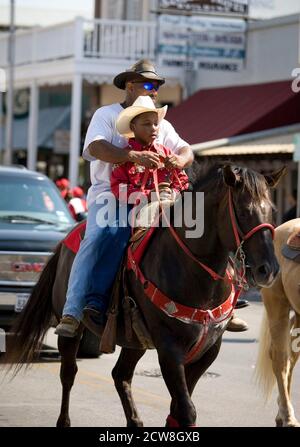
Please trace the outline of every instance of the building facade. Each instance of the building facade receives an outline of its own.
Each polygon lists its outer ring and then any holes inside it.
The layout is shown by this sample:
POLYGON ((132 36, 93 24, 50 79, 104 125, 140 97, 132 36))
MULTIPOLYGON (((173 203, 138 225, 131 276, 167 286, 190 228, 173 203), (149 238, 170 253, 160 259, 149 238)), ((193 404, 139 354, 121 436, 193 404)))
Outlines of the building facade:
MULTIPOLYGON (((118 73, 128 68, 140 58, 151 59, 168 82, 160 89, 159 96, 160 103, 176 107, 185 98, 202 89, 288 80, 293 80, 293 70, 300 66, 299 55, 299 15, 290 16, 256 22, 246 22, 243 43, 245 51, 228 51, 228 41, 225 34, 213 33, 206 28, 200 32, 191 29, 179 39, 185 39, 185 43, 178 42, 180 48, 185 47, 184 64, 165 64, 160 53, 162 46, 160 39, 162 31, 156 0, 127 1, 117 0, 102 0, 95 14, 102 17, 91 20, 78 17, 72 21, 42 28, 38 27, 17 32, 15 42, 15 109, 21 103, 20 107, 27 105, 26 117, 15 119, 14 151, 18 161, 23 158, 30 169, 42 169, 53 178, 59 175, 68 175, 73 185, 77 183, 81 172, 81 184, 85 178, 85 171, 79 161, 83 138, 90 118, 97 107, 122 100, 123 92, 112 85, 112 79, 118 73), (195 54, 208 58, 218 50, 218 57, 224 57, 224 65, 202 62, 200 67, 189 64, 195 48, 195 54), (235 72, 228 70, 228 57, 242 55, 242 61, 235 72), (208 52, 207 41, 212 36, 220 42, 218 47, 214 42, 213 53, 208 52)), ((0 67, 7 71, 8 34, 0 34, 0 67)), ((5 108, 0 106, 1 115, 0 155, 4 149, 4 136, 5 108)), ((0 90, 5 90, 5 77, 0 77, 0 90)), ((235 41, 235 35, 230 32, 231 42, 235 41)), ((6 98, 1 94, 4 105, 6 98)))

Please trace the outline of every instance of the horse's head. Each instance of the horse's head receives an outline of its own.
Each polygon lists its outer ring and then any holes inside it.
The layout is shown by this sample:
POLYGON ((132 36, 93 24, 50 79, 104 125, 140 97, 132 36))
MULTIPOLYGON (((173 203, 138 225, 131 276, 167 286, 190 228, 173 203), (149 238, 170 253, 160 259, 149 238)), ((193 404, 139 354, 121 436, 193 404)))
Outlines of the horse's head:
POLYGON ((222 189, 223 193, 218 212, 218 233, 223 245, 235 253, 240 245, 245 255, 246 277, 249 285, 267 287, 272 284, 279 270, 279 266, 274 253, 273 241, 272 212, 273 206, 270 197, 270 187, 275 187, 283 174, 285 168, 266 176, 247 168, 227 164, 221 168, 223 183, 222 189))

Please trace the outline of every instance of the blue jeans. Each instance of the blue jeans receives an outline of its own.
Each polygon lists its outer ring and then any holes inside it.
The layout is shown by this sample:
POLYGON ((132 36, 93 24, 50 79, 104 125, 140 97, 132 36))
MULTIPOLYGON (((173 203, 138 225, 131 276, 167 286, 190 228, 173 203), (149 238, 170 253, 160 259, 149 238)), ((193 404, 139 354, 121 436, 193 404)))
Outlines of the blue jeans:
POLYGON ((63 315, 71 315, 79 321, 83 318, 83 309, 87 304, 95 307, 101 311, 105 312, 108 306, 112 287, 131 233, 131 228, 127 223, 128 213, 131 208, 121 204, 120 209, 116 201, 116 212, 109 216, 107 212, 104 216, 104 210, 107 210, 108 204, 98 204, 95 202, 89 207, 85 236, 80 245, 80 248, 74 260, 69 279, 66 301, 63 311, 63 315))

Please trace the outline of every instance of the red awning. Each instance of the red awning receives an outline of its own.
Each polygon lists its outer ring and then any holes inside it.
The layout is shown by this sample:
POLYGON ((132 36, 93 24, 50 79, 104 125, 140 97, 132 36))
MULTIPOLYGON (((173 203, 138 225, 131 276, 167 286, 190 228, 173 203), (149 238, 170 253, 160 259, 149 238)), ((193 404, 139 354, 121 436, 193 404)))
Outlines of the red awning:
POLYGON ((166 117, 173 125, 180 136, 192 144, 264 130, 275 128, 300 122, 300 95, 293 92, 291 87, 292 80, 276 82, 223 88, 200 90, 176 107, 169 110, 166 117))

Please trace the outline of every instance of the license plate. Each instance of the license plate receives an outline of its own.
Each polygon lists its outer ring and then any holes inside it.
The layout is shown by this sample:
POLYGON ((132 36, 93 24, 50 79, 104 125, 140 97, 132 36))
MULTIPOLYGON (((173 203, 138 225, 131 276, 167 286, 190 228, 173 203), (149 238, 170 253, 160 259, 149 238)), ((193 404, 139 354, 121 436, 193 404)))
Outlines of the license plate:
POLYGON ((16 295, 15 312, 21 312, 25 306, 29 298, 30 294, 28 293, 20 293, 16 295))

